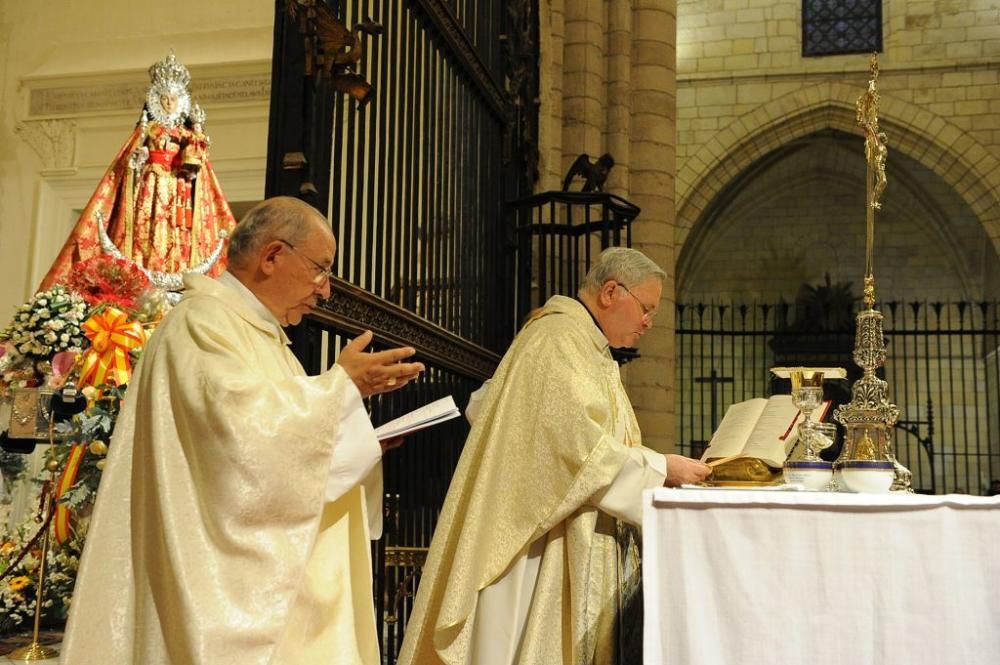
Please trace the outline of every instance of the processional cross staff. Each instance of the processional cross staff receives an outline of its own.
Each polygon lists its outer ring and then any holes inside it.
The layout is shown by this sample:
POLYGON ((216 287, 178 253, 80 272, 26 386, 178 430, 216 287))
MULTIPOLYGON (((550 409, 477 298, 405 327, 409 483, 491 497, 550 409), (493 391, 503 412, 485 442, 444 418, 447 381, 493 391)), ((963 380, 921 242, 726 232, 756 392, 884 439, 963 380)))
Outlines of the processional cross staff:
POLYGON ((865 136, 866 180, 866 250, 863 295, 864 309, 856 314, 856 333, 853 357, 856 364, 863 369, 863 376, 853 385, 851 402, 838 408, 833 417, 847 429, 844 447, 834 465, 835 469, 849 462, 885 460, 891 462, 894 476, 890 490, 911 491, 911 474, 893 455, 890 431, 898 421, 900 408, 888 401, 888 383, 876 376, 876 371, 886 363, 886 353, 881 314, 875 310, 875 282, 873 264, 874 226, 875 214, 881 207, 880 199, 886 187, 886 162, 887 154, 886 135, 880 131, 878 121, 879 105, 878 78, 879 70, 877 54, 873 54, 870 64, 871 75, 866 89, 856 102, 857 121, 865 136))
POLYGON ((873 258, 875 211, 881 209, 880 199, 887 183, 885 169, 887 154, 887 146, 886 135, 880 131, 878 122, 879 104, 878 80, 879 70, 877 55, 873 55, 870 62, 871 75, 866 91, 856 102, 857 121, 863 130, 865 138, 866 176, 866 250, 864 284, 864 304, 867 309, 873 309, 875 301, 875 294, 873 258))

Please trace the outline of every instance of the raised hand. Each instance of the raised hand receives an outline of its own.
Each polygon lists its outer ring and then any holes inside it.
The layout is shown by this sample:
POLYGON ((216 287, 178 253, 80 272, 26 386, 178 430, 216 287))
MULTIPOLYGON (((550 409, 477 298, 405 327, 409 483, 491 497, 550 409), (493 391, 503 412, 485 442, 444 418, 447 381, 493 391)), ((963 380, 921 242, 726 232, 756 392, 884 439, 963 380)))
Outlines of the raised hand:
POLYGON ((345 346, 340 352, 337 362, 347 373, 364 397, 399 389, 418 376, 425 368, 422 363, 404 363, 400 361, 412 356, 416 351, 411 347, 398 348, 374 353, 364 352, 373 339, 373 332, 366 331, 345 346))

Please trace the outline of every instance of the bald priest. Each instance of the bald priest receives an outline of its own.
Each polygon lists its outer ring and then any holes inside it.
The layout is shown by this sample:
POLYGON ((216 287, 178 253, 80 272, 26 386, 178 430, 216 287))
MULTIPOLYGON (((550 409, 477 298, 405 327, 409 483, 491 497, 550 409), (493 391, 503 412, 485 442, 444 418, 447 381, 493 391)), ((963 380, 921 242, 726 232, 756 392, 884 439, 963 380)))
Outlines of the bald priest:
POLYGON ((380 664, 371 591, 370 519, 379 517, 381 450, 360 398, 401 387, 423 371, 420 363, 401 362, 414 352, 411 348, 364 354, 372 334, 362 335, 343 350, 333 368, 317 376, 307 376, 288 348, 283 326, 296 323, 330 292, 330 270, 337 247, 328 222, 313 208, 296 199, 280 197, 259 203, 235 228, 228 250, 229 271, 216 280, 196 275, 186 276, 184 297, 154 332, 131 379, 112 440, 82 558, 61 658, 68 665, 301 665, 376 665, 380 664))

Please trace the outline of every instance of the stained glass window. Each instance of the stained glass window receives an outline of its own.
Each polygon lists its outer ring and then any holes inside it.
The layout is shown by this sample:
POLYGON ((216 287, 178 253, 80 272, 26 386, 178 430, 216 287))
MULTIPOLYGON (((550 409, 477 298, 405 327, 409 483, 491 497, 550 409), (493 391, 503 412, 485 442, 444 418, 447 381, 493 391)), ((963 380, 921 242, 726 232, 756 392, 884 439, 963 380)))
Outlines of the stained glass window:
POLYGON ((882 23, 881 0, 802 0, 802 56, 818 56, 878 52, 882 52, 882 23))

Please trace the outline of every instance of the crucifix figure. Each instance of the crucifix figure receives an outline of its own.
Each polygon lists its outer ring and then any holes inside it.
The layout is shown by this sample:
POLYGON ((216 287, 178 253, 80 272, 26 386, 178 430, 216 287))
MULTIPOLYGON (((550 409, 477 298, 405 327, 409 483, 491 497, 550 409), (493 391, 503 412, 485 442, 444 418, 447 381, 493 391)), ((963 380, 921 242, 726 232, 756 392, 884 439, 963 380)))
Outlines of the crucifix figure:
POLYGON ((865 136, 865 155, 867 164, 866 187, 867 192, 866 219, 866 264, 864 280, 864 301, 867 308, 872 309, 875 300, 874 289, 873 252, 875 211, 881 208, 880 199, 887 182, 885 169, 887 154, 886 135, 879 130, 878 118, 880 97, 878 90, 878 80, 879 68, 877 58, 873 55, 870 65, 871 77, 865 92, 856 102, 856 119, 865 136))

